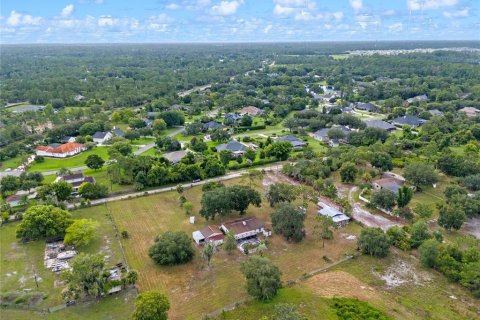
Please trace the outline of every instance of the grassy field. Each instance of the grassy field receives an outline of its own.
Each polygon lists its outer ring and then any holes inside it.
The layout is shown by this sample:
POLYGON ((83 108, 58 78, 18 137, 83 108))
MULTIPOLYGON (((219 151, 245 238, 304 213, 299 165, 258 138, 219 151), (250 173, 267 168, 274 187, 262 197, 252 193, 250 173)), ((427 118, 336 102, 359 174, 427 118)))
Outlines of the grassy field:
POLYGON ((92 154, 96 154, 103 158, 104 160, 108 160, 108 147, 103 146, 101 147, 96 147, 90 150, 81 153, 75 156, 63 159, 59 159, 46 157, 44 162, 40 163, 33 162, 30 166, 28 170, 29 172, 38 171, 40 172, 56 170, 63 168, 69 168, 81 166, 85 166, 85 161, 88 156, 92 154))
MULTIPOLYGON (((211 270, 204 269, 199 254, 199 248, 193 261, 185 265, 170 267, 156 266, 147 254, 155 236, 167 230, 182 230, 190 234, 208 223, 199 216, 195 225, 189 224, 188 218, 179 206, 177 192, 170 192, 147 197, 111 203, 112 214, 119 229, 128 231, 130 236, 124 243, 127 259, 131 267, 139 271, 140 275, 138 284, 141 291, 157 289, 166 293, 172 303, 170 319, 198 319, 204 314, 226 305, 247 298, 243 288, 244 280, 239 270, 239 264, 247 258, 238 252, 229 255, 221 251, 214 257, 211 270)), ((326 256, 333 261, 340 259, 345 253, 354 250, 357 242, 344 239, 343 234, 359 234, 360 228, 356 223, 336 232, 335 240, 327 243, 324 249, 311 236, 311 227, 315 213, 314 206, 310 206, 307 222, 307 239, 299 244, 288 243, 278 236, 271 237, 267 255, 282 269, 284 281, 295 278, 328 263, 321 257, 326 256)), ((194 212, 198 212, 201 193, 199 186, 185 191, 185 197, 194 204, 194 212)), ((260 208, 249 208, 248 214, 254 215, 265 221, 269 221, 270 208, 265 205, 260 208)), ((78 210, 84 215, 95 217, 96 215, 104 213, 106 209, 102 206, 78 210)), ((228 184, 239 183, 239 180, 231 180, 228 184)), ((209 223, 218 225, 222 222, 218 220, 209 223)))
POLYGON ((131 141, 131 144, 136 145, 146 145, 151 143, 155 141, 155 138, 151 137, 141 137, 141 138, 131 141))
POLYGON ((50 314, 46 314, 34 313, 26 311, 6 309, 1 309, 0 314, 4 319, 29 320, 35 319, 54 320, 58 319, 67 320, 91 319, 94 320, 110 320, 127 319, 133 311, 134 301, 136 293, 133 289, 127 292, 124 292, 85 304, 73 306, 50 314))
POLYGON ((352 57, 348 54, 335 54, 330 56, 335 60, 342 60, 351 58, 352 57))
POLYGON ((8 168, 13 169, 17 168, 19 166, 22 164, 22 156, 17 156, 19 157, 12 158, 1 162, 1 170, 4 171, 8 168))
POLYGON ((332 308, 330 298, 335 297, 342 297, 355 298, 367 302, 374 307, 395 319, 438 319, 442 320, 453 319, 479 319, 479 306, 469 293, 458 285, 449 283, 444 276, 425 270, 418 266, 418 261, 407 254, 400 252, 395 252, 385 259, 380 259, 364 256, 342 263, 325 272, 314 276, 290 288, 281 289, 280 293, 271 301, 267 303, 253 301, 237 309, 218 317, 218 319, 233 319, 237 320, 258 319, 265 315, 270 316, 278 303, 293 303, 301 313, 311 319, 338 319, 332 308), (395 285, 393 280, 399 280, 395 285), (388 284, 384 279, 390 280, 388 284))
MULTIPOLYGON (((2 293, 23 291, 25 289, 31 289, 34 291, 42 292, 47 295, 46 299, 40 301, 36 306, 42 308, 50 307, 62 303, 60 294, 63 287, 57 284, 58 277, 43 265, 44 257, 45 241, 41 240, 29 242, 25 244, 19 242, 15 235, 15 231, 18 223, 9 223, 0 227, 0 290, 2 293), (39 278, 39 288, 36 290, 34 279, 34 268, 39 278)), ((100 223, 99 230, 91 242, 86 246, 78 248, 79 252, 94 253, 99 253, 104 254, 108 267, 124 260, 123 259, 121 253, 119 244, 115 237, 115 233, 112 225, 110 221, 104 213, 98 213, 93 216, 87 215, 100 223)), ((75 219, 87 217, 85 213, 77 211, 72 214, 75 219)))

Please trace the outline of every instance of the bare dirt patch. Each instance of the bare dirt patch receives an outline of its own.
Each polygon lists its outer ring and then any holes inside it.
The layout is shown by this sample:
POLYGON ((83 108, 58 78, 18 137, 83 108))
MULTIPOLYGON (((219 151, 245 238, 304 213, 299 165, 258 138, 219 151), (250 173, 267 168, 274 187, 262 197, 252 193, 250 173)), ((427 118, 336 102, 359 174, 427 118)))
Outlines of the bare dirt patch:
POLYGON ((423 286, 427 282, 431 281, 431 277, 428 273, 417 270, 414 266, 407 262, 402 260, 399 260, 389 266, 385 273, 381 274, 377 272, 373 271, 373 273, 385 282, 387 288, 393 288, 404 285, 413 284, 417 286, 423 286))
POLYGON ((480 218, 476 217, 477 218, 471 218, 466 220, 464 224, 462 229, 464 232, 472 235, 479 239, 480 239, 480 218))
POLYGON ((300 183, 283 174, 277 171, 276 172, 270 171, 264 175, 262 182, 263 187, 264 186, 269 186, 276 183, 285 183, 294 185, 298 185, 300 183))
POLYGON ((312 277, 305 282, 305 285, 321 296, 328 297, 345 297, 356 298, 362 300, 367 300, 380 298, 379 294, 374 289, 347 272, 341 271, 333 271, 319 274, 312 277))

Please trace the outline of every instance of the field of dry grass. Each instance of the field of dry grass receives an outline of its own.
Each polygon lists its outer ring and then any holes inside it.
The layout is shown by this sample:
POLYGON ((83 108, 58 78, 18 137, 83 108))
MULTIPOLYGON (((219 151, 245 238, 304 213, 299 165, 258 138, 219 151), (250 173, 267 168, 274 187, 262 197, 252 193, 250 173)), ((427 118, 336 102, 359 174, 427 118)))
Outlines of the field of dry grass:
MULTIPOLYGON (((198 319, 204 314, 247 298, 244 288, 244 279, 239 270, 239 264, 247 258, 239 252, 229 255, 222 251, 218 252, 214 258, 210 270, 205 269, 200 258, 200 248, 191 263, 179 266, 163 267, 155 265, 147 254, 155 236, 168 230, 181 230, 190 234, 208 223, 197 215, 196 225, 189 224, 188 218, 179 206, 178 195, 175 191, 152 196, 111 203, 109 207, 120 231, 127 230, 130 238, 123 241, 130 267, 139 271, 140 275, 138 283, 141 291, 160 290, 168 295, 172 304, 170 319, 198 319)), ((334 261, 343 258, 345 253, 354 251, 357 241, 344 239, 351 234, 358 235, 360 227, 354 224, 337 231, 333 241, 327 241, 324 249, 311 235, 313 220, 316 212, 312 203, 309 208, 306 224, 307 239, 297 244, 289 243, 279 236, 274 236, 269 239, 269 249, 266 255, 281 269, 283 281, 287 281, 328 264, 327 260, 334 261)), ((266 204, 259 208, 250 207, 247 214, 256 216, 269 224, 271 208, 266 204)), ((194 213, 200 209, 201 187, 185 190, 185 197, 194 204, 194 213)), ((85 214, 100 214, 108 209, 103 206, 80 210, 85 214)), ((227 184, 248 183, 240 180, 232 180, 227 184)), ((263 192, 264 186, 259 182, 256 187, 263 192)), ((218 220, 209 223, 218 225, 222 222, 218 220)))

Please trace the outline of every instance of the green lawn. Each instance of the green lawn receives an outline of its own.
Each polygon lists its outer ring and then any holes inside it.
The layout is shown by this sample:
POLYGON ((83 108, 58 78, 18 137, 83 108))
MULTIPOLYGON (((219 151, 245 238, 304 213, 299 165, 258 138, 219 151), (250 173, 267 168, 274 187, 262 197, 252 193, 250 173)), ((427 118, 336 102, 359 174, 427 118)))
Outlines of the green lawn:
POLYGON ((18 166, 22 164, 22 160, 23 156, 19 156, 1 162, 1 170, 4 171, 8 168, 13 169, 17 168, 18 166))
POLYGON ((155 141, 155 138, 151 137, 141 137, 141 138, 131 141, 131 144, 136 145, 146 145, 155 141))
POLYGON ((109 160, 108 151, 109 147, 105 146, 95 147, 94 148, 81 153, 75 156, 63 159, 52 158, 46 157, 44 162, 40 163, 33 162, 30 166, 28 170, 30 172, 38 171, 41 172, 47 171, 58 170, 62 168, 69 168, 81 166, 85 166, 85 161, 88 156, 92 154, 97 154, 105 160, 109 160))
POLYGON ((154 148, 151 148, 147 150, 140 154, 143 156, 158 156, 159 154, 158 155, 157 150, 154 146, 154 148))
POLYGON ((465 146, 455 146, 453 147, 449 147, 453 152, 456 155, 464 155, 465 153, 465 146))
POLYGON ((335 54, 330 56, 335 60, 342 60, 351 58, 352 57, 348 54, 335 54))

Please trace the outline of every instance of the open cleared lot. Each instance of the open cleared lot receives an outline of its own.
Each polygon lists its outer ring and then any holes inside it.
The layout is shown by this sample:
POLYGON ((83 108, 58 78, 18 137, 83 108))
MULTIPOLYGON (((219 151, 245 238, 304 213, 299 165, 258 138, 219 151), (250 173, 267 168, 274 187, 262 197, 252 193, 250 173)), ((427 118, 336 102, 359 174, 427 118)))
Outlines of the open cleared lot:
MULTIPOLYGON (((34 241, 23 244, 18 241, 15 237, 15 231, 18 223, 10 223, 0 227, 0 285, 1 293, 33 291, 44 293, 46 298, 35 303, 34 307, 41 308, 46 308, 57 305, 63 302, 60 294, 63 287, 59 281, 59 277, 55 275, 52 271, 44 267, 44 258, 45 240, 34 241), (34 268, 36 272, 39 280, 39 286, 37 290, 34 279, 34 268)), ((111 223, 107 216, 103 213, 98 213, 93 216, 89 214, 89 217, 94 219, 100 223, 99 230, 92 241, 87 246, 78 248, 78 252, 95 253, 100 253, 105 256, 107 267, 123 261, 119 244, 115 237, 115 233, 111 223)), ((73 218, 84 218, 86 214, 79 212, 73 212, 73 218)))
MULTIPOLYGON (((242 300, 247 297, 244 288, 244 279, 239 269, 239 264, 247 258, 238 252, 229 255, 221 251, 214 257, 211 270, 204 269, 199 254, 201 249, 197 249, 197 254, 193 262, 185 265, 169 267, 156 266, 148 256, 148 250, 155 236, 167 230, 182 230, 190 234, 207 223, 199 216, 195 225, 189 224, 188 218, 179 206, 178 195, 175 191, 152 196, 111 203, 109 207, 120 231, 127 230, 130 236, 124 243, 129 265, 140 272, 139 285, 141 291, 157 289, 166 293, 172 303, 170 319, 198 319, 204 314, 232 303, 242 300)), ((288 243, 278 236, 271 237, 267 255, 282 271, 284 281, 298 277, 327 264, 324 256, 333 261, 343 258, 345 253, 353 251, 356 246, 356 240, 346 240, 345 234, 358 234, 361 228, 357 225, 353 224, 336 232, 335 241, 328 241, 324 250, 311 236, 311 227, 315 213, 315 208, 311 204, 306 223, 307 238, 299 244, 288 243)), ((194 212, 198 212, 201 193, 200 186, 185 191, 185 197, 194 204, 194 212)), ((271 209, 265 205, 260 208, 249 208, 248 214, 254 215, 268 223, 271 209)), ((94 216, 106 212, 107 208, 102 206, 78 210, 84 215, 94 216)), ((231 180, 229 184, 240 183, 240 180, 231 180)), ((220 219, 210 223, 220 225, 220 219)))
POLYGON ((265 315, 271 315, 276 304, 281 303, 290 303, 295 305, 299 311, 310 319, 338 319, 334 312, 330 298, 335 297, 344 297, 355 298, 366 302, 395 319, 480 319, 478 302, 467 291, 455 284, 451 284, 442 275, 420 268, 416 260, 404 253, 394 253, 388 258, 380 259, 363 256, 343 263, 323 273, 318 274, 291 288, 284 288, 270 303, 251 302, 217 318, 237 320, 258 319, 265 315))

